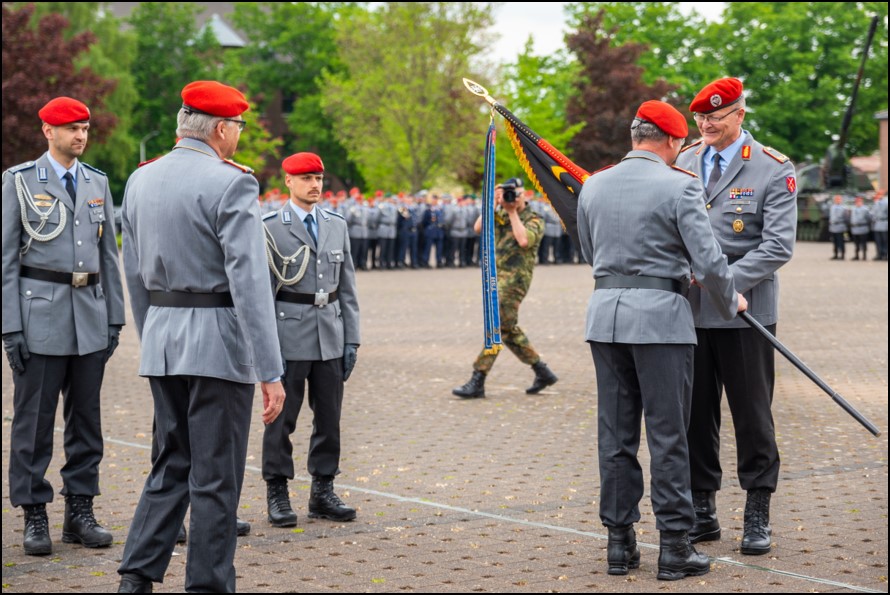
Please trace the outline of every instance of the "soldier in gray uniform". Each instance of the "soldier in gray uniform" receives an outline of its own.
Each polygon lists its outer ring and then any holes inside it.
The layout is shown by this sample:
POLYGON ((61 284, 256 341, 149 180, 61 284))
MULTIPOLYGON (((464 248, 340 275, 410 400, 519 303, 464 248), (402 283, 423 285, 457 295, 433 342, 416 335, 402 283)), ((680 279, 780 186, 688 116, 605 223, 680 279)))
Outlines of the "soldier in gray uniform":
POLYGON ((875 194, 872 210, 873 231, 874 233, 877 253, 874 260, 888 260, 888 201, 886 195, 886 191, 881 190, 875 194))
POLYGON ((833 241, 834 253, 831 260, 843 260, 845 257, 845 236, 849 219, 849 211, 843 203, 843 199, 841 195, 834 196, 834 204, 830 207, 829 214, 829 232, 833 241))
POLYGON ((115 350, 124 320, 123 296, 113 218, 113 204, 105 174, 78 160, 86 148, 90 115, 88 107, 75 99, 60 96, 46 104, 39 112, 49 150, 37 160, 18 165, 3 173, 2 269, 3 289, 2 339, 13 372, 14 402, 9 470, 9 494, 12 505, 25 509, 24 550, 27 555, 47 555, 52 551, 45 503, 53 501, 53 488, 44 477, 52 456, 55 418, 60 391, 63 395, 65 464, 61 471, 66 506, 62 540, 67 543, 81 543, 88 547, 104 547, 112 544, 112 536, 96 522, 91 503, 99 491, 99 465, 103 455, 100 409, 100 394, 106 363, 115 350))
POLYGON ((276 300, 275 304, 283 358, 286 362, 284 383, 288 398, 283 416, 266 428, 263 440, 262 476, 267 483, 268 519, 276 527, 296 526, 297 518, 290 504, 287 481, 294 478, 293 447, 289 437, 295 429, 308 383, 308 401, 314 415, 307 465, 312 482, 308 507, 310 518, 325 518, 337 521, 351 521, 357 516, 355 510, 345 505, 334 492, 333 481, 339 471, 340 449, 340 424, 344 385, 355 365, 360 341, 358 304, 354 271, 346 222, 341 216, 317 207, 324 177, 324 167, 320 157, 312 153, 299 153, 284 159, 285 182, 290 192, 290 200, 279 212, 266 217, 265 225, 276 300))
POLYGON ((867 260, 867 245, 871 222, 871 212, 865 205, 862 197, 857 196, 853 207, 850 212, 850 227, 855 249, 855 255, 852 260, 856 261, 860 260, 860 249, 862 253, 862 260, 867 260))
POLYGON ((692 548, 687 533, 694 521, 690 485, 686 431, 689 419, 694 345, 696 341, 691 309, 684 295, 690 280, 690 264, 699 282, 707 288, 716 311, 726 320, 745 307, 745 299, 736 293, 730 271, 711 230, 702 199, 702 184, 695 174, 669 166, 678 156, 688 131, 685 119, 674 107, 658 100, 642 103, 631 126, 633 149, 619 164, 596 173, 585 184, 579 197, 578 227, 582 256, 592 265, 596 286, 588 304, 586 340, 590 343, 597 376, 599 421, 598 444, 601 481, 600 516, 609 533, 607 551, 608 573, 621 575, 640 565, 633 524, 640 519, 638 503, 643 494, 643 479, 637 456, 640 439, 640 417, 644 413, 651 460, 651 494, 657 529, 661 532, 658 580, 676 580, 709 572, 709 559, 692 548))
POLYGON ((285 393, 279 378, 283 371, 264 250, 258 183, 248 169, 231 161, 245 123, 239 117, 249 106, 240 91, 213 81, 196 81, 184 87, 176 134, 181 139, 170 153, 143 166, 131 175, 125 192, 123 222, 123 256, 134 321, 142 343, 139 375, 148 377, 154 399, 158 452, 137 507, 118 572, 122 575, 119 592, 151 592, 152 582, 162 582, 187 508, 191 504, 185 591, 235 592, 236 511, 245 467, 247 443, 256 382, 262 381, 264 423, 271 423, 282 411, 285 393))
MULTIPOLYGON (((797 189, 794 166, 786 156, 755 141, 750 133, 741 129, 746 110, 742 82, 734 78, 722 78, 706 86, 694 99, 690 108, 704 139, 684 149, 677 164, 700 175, 706 182, 706 205, 714 234, 728 258, 737 289, 747 297, 750 315, 775 335, 778 312, 778 269, 792 258, 797 222, 797 189)), ((719 457, 720 401, 725 388, 735 430, 740 485, 747 492, 741 553, 755 556, 769 552, 771 545, 769 514, 771 494, 776 490, 780 463, 771 408, 774 384, 775 353, 771 343, 740 319, 725 321, 696 286, 689 295, 695 317, 698 340, 696 349, 692 417, 688 434, 696 523, 689 535, 694 542, 720 539, 720 527, 716 513, 716 493, 721 487, 722 472, 719 457)))

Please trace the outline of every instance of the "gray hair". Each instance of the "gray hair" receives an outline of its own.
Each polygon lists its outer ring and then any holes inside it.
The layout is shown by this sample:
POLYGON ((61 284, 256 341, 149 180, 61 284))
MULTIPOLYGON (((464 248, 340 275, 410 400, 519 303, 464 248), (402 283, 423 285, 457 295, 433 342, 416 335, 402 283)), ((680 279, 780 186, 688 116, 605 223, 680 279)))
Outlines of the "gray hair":
POLYGON ((214 130, 218 123, 224 119, 216 116, 189 111, 183 108, 179 112, 177 118, 178 126, 176 131, 176 135, 181 138, 190 138, 203 141, 211 138, 214 130))
POLYGON ((664 132, 654 124, 635 118, 631 126, 631 140, 634 145, 644 142, 651 141, 661 141, 670 136, 664 132))

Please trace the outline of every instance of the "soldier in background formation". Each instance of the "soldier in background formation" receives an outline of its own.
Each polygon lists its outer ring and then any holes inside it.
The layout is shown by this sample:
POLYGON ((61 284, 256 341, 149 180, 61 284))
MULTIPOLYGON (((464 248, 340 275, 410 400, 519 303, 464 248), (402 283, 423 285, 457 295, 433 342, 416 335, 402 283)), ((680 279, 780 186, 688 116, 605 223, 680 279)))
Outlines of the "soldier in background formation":
POLYGON ((65 507, 61 540, 93 548, 110 546, 114 538, 94 518, 93 499, 99 492, 99 466, 104 454, 99 400, 106 364, 118 345, 120 331, 125 321, 122 284, 119 269, 112 199, 105 174, 78 160, 86 149, 91 115, 87 105, 70 97, 52 99, 38 113, 48 146, 47 152, 36 160, 13 167, 3 173, 2 270, 3 294, 2 339, 13 374, 14 408, 10 442, 9 495, 13 507, 23 506, 25 521, 23 545, 26 555, 47 555, 53 552, 45 503, 53 501, 53 488, 44 476, 53 455, 54 424, 60 391, 63 395, 65 465, 61 469, 65 507))
POLYGON ((874 203, 872 209, 872 217, 876 248, 877 253, 874 259, 888 261, 888 202, 886 194, 886 190, 879 190, 874 197, 874 203))
POLYGON ((869 208, 865 206, 862 197, 856 196, 853 207, 850 211, 850 230, 855 250, 855 255, 852 260, 856 261, 863 260, 867 260, 867 246, 872 220, 872 214, 869 208), (860 249, 862 254, 860 259, 860 249))
POLYGON ((849 214, 847 209, 843 204, 843 196, 837 195, 833 198, 833 203, 829 211, 829 231, 833 244, 833 255, 831 260, 844 260, 845 256, 845 236, 849 219, 849 214))

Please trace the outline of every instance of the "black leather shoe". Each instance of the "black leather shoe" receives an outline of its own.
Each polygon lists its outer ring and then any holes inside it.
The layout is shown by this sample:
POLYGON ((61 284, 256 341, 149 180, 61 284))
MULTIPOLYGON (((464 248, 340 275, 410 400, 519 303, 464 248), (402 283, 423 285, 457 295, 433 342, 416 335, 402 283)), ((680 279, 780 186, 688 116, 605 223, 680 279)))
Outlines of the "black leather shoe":
POLYGON ((274 526, 279 527, 292 527, 297 525, 297 515, 293 510, 290 503, 286 478, 282 477, 267 481, 267 496, 268 518, 269 522, 274 526))
POLYGON ((633 525, 622 527, 608 527, 608 534, 607 557, 609 575, 628 575, 628 569, 635 569, 640 567, 640 552, 637 546, 633 525))
POLYGON ((748 491, 744 516, 744 533, 740 548, 742 553, 748 555, 763 555, 769 553, 771 549, 771 528, 769 524, 769 513, 771 493, 768 489, 757 489, 748 491))
POLYGON ((692 492, 693 503, 695 514, 695 518, 693 526, 688 533, 690 542, 693 544, 705 541, 716 541, 720 539, 721 535, 721 529, 717 518, 716 507, 716 491, 698 491, 696 490, 692 492))
POLYGON ((313 478, 308 507, 309 511, 308 516, 312 518, 323 518, 339 522, 353 521, 356 517, 355 509, 346 506, 333 490, 333 478, 313 478))
POLYGON ((52 543, 48 529, 48 519, 45 504, 23 505, 25 523, 23 545, 25 555, 39 556, 52 554, 52 543))
POLYGON ((452 393, 457 396, 467 399, 474 398, 485 398, 484 386, 486 375, 484 372, 478 371, 474 371, 470 380, 462 386, 457 388, 453 389, 452 393))
MULTIPOLYGON (((251 527, 250 523, 239 518, 236 518, 236 528, 237 535, 238 537, 250 535, 251 527)), ((294 524, 296 524, 296 516, 294 513, 294 524)))
POLYGON ((93 515, 93 496, 80 496, 68 495, 66 499, 65 515, 63 527, 62 541, 66 543, 80 543, 89 548, 108 547, 113 543, 113 536, 99 524, 93 515))
POLYGON ((134 573, 126 573, 121 575, 121 579, 117 593, 153 593, 153 585, 152 581, 134 573))
POLYGON ((545 388, 554 384, 558 381, 558 377, 552 372, 544 362, 540 361, 532 366, 535 373, 535 377, 532 385, 526 389, 526 394, 536 394, 545 388))
POLYGON ((708 573, 710 569, 710 561, 706 555, 698 553, 689 541, 688 533, 684 531, 660 531, 660 549, 657 579, 662 580, 679 580, 689 576, 699 576, 708 573))

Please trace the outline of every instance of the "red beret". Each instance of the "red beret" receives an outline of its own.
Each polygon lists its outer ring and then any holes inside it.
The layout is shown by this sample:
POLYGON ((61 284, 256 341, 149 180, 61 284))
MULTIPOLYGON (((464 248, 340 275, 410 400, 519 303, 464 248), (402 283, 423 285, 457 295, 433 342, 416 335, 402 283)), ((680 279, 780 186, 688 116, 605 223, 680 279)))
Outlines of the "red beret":
POLYGON ((90 117, 90 112, 88 107, 83 103, 75 99, 63 96, 55 98, 48 102, 38 113, 41 120, 46 123, 55 126, 59 126, 75 122, 89 121, 90 117))
POLYGON ((243 94, 238 90, 215 81, 195 81, 185 86, 182 91, 183 107, 190 111, 223 118, 229 118, 240 115, 249 108, 249 104, 243 94))
POLYGON ((654 100, 643 102, 639 108, 636 114, 635 120, 652 123, 665 133, 675 138, 686 138, 688 135, 688 125, 684 116, 675 108, 669 104, 662 101, 654 100))
POLYGON ((324 172, 324 166, 320 157, 314 153, 306 152, 301 152, 290 156, 282 162, 282 166, 286 173, 293 175, 312 173, 320 173, 324 172))
POLYGON ((740 100, 743 95, 743 84, 738 78, 721 78, 705 86, 696 96, 690 105, 690 111, 705 114, 712 112, 733 104, 740 100))

